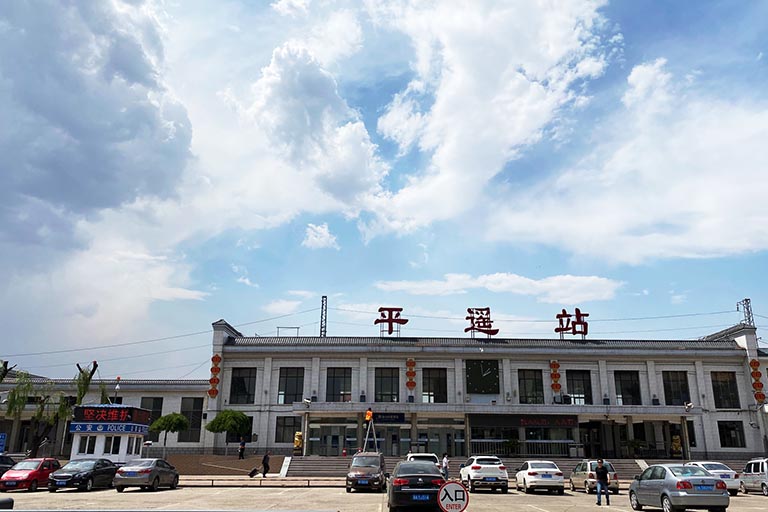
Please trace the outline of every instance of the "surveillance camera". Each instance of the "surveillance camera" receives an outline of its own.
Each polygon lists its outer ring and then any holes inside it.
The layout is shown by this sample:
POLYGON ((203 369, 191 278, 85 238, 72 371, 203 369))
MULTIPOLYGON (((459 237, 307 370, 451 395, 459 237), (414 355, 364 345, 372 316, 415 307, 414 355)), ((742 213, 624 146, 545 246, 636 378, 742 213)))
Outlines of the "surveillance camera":
POLYGON ((306 406, 309 406, 311 404, 311 400, 309 398, 305 398, 304 397, 303 402, 306 406))
POLYGON ((685 411, 688 412, 690 411, 693 407, 694 406, 692 402, 685 402, 684 405, 685 411))

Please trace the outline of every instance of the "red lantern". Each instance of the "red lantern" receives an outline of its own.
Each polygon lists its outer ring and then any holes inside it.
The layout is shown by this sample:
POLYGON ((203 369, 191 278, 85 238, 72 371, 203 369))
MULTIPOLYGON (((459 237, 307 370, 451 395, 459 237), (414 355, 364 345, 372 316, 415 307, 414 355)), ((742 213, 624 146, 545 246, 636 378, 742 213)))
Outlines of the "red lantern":
POLYGON ((218 385, 220 383, 220 379, 219 378, 214 376, 215 377, 213 377, 209 379, 209 383, 214 387, 218 385))
POLYGON ((218 365, 222 360, 221 356, 220 356, 217 354, 215 354, 211 359, 214 365, 218 365))
POLYGON ((556 361, 551 361, 550 366, 551 369, 556 370, 560 367, 559 363, 556 361))
POLYGON ((210 370, 212 374, 217 375, 222 370, 218 367, 214 366, 213 368, 212 366, 210 370))
POLYGON ((408 370, 406 373, 406 376, 410 379, 414 378, 416 376, 416 372, 412 370, 408 370))
POLYGON ((754 394, 754 396, 755 400, 761 404, 765 402, 766 396, 762 391, 759 391, 754 394))
POLYGON ((406 382, 406 386, 409 390, 413 390, 416 386, 416 382, 414 381, 408 381, 406 382))
POLYGON ((759 380, 763 374, 759 371, 756 370, 751 372, 751 375, 754 380, 759 380))
POLYGON ((217 389, 213 388, 211 389, 209 389, 207 393, 208 393, 209 397, 214 398, 218 395, 219 391, 217 389))
POLYGON ((760 367, 760 363, 757 359, 753 359, 749 362, 749 366, 754 369, 758 369, 760 367))
POLYGON ((410 368, 415 367, 416 363, 414 359, 407 359, 406 364, 406 366, 410 368))
POLYGON ((551 378, 553 381, 557 381, 561 378, 561 374, 557 372, 555 372, 551 374, 551 378))
POLYGON ((560 391, 562 387, 561 384, 557 383, 552 383, 551 386, 552 389, 557 392, 560 391))
POLYGON ((753 382, 752 387, 756 390, 762 390, 764 386, 762 382, 756 381, 757 382, 753 382))

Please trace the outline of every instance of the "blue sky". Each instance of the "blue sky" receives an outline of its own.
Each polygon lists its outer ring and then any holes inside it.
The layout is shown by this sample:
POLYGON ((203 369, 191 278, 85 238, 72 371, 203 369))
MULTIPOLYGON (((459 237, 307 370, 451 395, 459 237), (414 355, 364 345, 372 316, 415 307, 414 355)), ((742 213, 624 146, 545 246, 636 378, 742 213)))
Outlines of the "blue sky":
POLYGON ((500 337, 552 337, 558 311, 579 309, 590 314, 590 337, 682 339, 703 336, 741 321, 735 302, 751 297, 759 331, 768 325, 766 172, 768 127, 766 6, 765 2, 373 2, 303 0, 196 2, 113 1, 105 2, 0 2, 0 154, 4 186, 0 194, 0 301, 5 336, 0 357, 30 372, 58 377, 74 376, 76 364, 98 359, 102 378, 207 377, 212 323, 222 317, 249 335, 275 335, 278 327, 299 327, 301 335, 317 335, 321 295, 329 296, 329 335, 379 335, 373 323, 379 306, 400 306, 409 320, 404 336, 465 336, 467 307, 490 307, 500 337))

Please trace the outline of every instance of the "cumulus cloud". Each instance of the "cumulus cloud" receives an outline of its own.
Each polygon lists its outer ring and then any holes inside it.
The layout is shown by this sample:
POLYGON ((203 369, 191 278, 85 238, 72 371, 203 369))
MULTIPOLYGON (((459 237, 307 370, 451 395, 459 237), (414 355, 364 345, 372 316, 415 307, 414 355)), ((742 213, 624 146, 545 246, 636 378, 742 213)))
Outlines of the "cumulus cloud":
POLYGON ((768 249, 768 213, 762 188, 754 185, 764 182, 764 162, 768 161, 768 107, 762 102, 745 98, 739 101, 726 101, 694 89, 682 89, 660 59, 634 67, 630 74, 624 100, 628 108, 617 112, 596 132, 595 139, 601 141, 578 164, 539 184, 517 190, 503 190, 500 198, 489 205, 488 239, 540 243, 590 257, 634 264, 660 258, 705 258, 753 252, 768 249), (738 207, 729 207, 723 198, 738 198, 738 207))
POLYGON ((308 224, 305 233, 305 237, 302 242, 302 246, 312 249, 317 249, 330 248, 340 250, 335 236, 330 233, 327 223, 320 225, 308 224))
POLYGON ((280 299, 273 301, 266 305, 262 309, 268 313, 274 315, 290 314, 295 312, 298 308, 301 305, 302 301, 296 301, 280 299))
POLYGON ((404 292, 413 295, 443 295, 464 294, 475 289, 483 289, 494 292, 533 296, 541 303, 576 304, 587 301, 606 300, 614 298, 616 290, 624 284, 622 282, 595 276, 582 276, 562 275, 536 280, 509 273, 497 273, 475 276, 464 274, 446 274, 443 280, 405 281, 383 281, 375 283, 377 288, 386 291, 404 292))

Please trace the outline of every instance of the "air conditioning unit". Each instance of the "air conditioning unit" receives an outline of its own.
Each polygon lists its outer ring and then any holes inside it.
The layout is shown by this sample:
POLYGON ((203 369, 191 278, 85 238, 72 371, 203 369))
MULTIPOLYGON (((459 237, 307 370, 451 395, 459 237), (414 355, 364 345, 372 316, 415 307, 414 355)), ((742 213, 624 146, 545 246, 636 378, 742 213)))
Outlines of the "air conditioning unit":
POLYGON ((413 395, 409 395, 408 398, 408 403, 414 403, 415 400, 413 395))
POLYGON ((557 394, 553 396, 553 401, 555 404, 559 404, 563 403, 563 397, 560 395, 557 394))
POLYGON ((360 398, 360 402, 366 402, 366 396, 365 394, 361 394, 359 398, 360 398))
POLYGON ((562 403, 566 405, 570 405, 572 402, 571 396, 567 394, 564 394, 562 397, 562 403))

